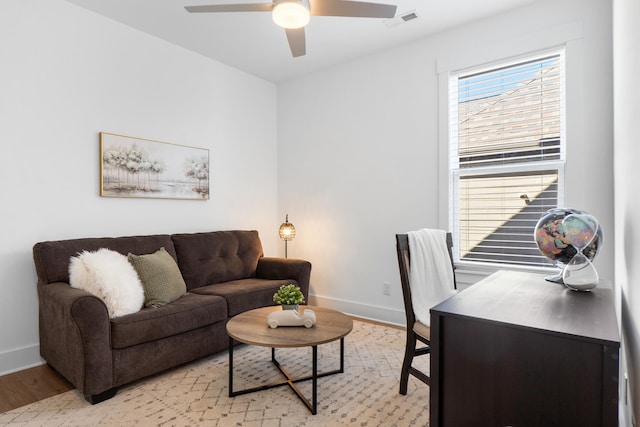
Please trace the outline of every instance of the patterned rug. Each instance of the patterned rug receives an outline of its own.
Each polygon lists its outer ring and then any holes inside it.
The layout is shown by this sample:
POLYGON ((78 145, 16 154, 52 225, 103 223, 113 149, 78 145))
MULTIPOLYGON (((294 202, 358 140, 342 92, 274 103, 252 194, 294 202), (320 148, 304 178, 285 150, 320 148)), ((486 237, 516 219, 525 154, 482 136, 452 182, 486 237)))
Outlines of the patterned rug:
MULTIPOLYGON (((354 321, 354 329, 345 339, 345 372, 318 379, 318 412, 314 416, 287 385, 231 398, 228 395, 228 352, 223 352, 128 385, 119 389, 115 397, 97 405, 89 405, 78 391, 74 390, 7 412, 0 414, 0 425, 23 426, 218 426, 266 427, 309 426, 428 426, 428 409, 429 387, 411 377, 409 381, 409 392, 405 397, 398 393, 399 377, 404 349, 404 331, 361 321, 354 321)), ((282 376, 270 361, 270 349, 245 345, 239 345, 234 352, 234 389, 238 390, 280 380, 282 376)), ((311 369, 311 349, 277 349, 277 360, 294 376, 310 375, 311 369)), ((337 369, 339 365, 339 341, 318 347, 319 372, 337 369)), ((311 397, 311 381, 296 383, 305 396, 311 397)))

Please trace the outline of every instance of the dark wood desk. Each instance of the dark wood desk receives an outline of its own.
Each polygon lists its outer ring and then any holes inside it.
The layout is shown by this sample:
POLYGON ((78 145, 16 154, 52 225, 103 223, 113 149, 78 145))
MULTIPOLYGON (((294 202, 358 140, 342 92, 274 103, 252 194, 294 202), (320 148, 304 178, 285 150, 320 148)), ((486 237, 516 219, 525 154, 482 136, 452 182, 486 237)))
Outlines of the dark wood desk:
POLYGON ((620 342, 615 313, 613 290, 599 287, 590 292, 576 292, 544 280, 545 275, 530 273, 499 271, 431 309, 431 375, 430 414, 431 426, 490 426, 537 427, 546 426, 614 427, 618 425, 618 361, 620 342))

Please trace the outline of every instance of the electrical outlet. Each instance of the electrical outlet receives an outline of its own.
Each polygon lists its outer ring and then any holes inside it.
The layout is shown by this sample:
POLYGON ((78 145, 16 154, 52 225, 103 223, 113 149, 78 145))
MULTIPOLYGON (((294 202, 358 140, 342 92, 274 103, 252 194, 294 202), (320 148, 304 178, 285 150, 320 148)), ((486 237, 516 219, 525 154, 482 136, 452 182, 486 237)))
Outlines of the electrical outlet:
POLYGON ((384 282, 383 285, 383 295, 388 296, 392 295, 391 294, 391 283, 387 282, 384 282))

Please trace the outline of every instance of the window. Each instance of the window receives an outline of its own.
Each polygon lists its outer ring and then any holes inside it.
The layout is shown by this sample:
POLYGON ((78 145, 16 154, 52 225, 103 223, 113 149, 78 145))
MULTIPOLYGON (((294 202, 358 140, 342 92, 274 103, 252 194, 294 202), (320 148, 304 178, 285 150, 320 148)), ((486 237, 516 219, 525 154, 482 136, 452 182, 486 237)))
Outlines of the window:
POLYGON ((533 237, 535 225, 545 211, 563 204, 563 187, 565 156, 564 117, 564 55, 562 51, 556 51, 482 69, 470 69, 451 74, 449 82, 449 178, 451 199, 450 220, 455 240, 456 262, 466 262, 535 267, 549 266, 550 262, 538 252, 533 237))

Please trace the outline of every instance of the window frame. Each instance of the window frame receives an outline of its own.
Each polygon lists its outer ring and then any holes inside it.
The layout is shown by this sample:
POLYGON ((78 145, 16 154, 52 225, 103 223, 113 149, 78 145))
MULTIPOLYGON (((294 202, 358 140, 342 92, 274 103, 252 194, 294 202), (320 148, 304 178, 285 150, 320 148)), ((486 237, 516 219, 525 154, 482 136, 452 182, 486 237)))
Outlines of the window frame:
MULTIPOLYGON (((565 136, 566 158, 564 174, 564 191, 566 195, 579 194, 582 187, 580 168, 585 154, 579 147, 583 136, 581 123, 583 111, 582 99, 583 65, 583 30, 581 22, 575 21, 548 27, 542 30, 516 35, 507 39, 496 38, 479 41, 472 46, 465 43, 451 45, 437 58, 438 91, 439 95, 438 108, 438 161, 439 165, 438 184, 438 228, 450 230, 449 213, 452 208, 451 189, 449 185, 449 82, 450 74, 457 70, 479 67, 483 64, 493 64, 528 57, 538 52, 550 51, 564 47, 565 58, 566 94, 565 110, 566 118, 565 136)), ((469 265, 454 261, 457 281, 464 288, 500 269, 493 265, 469 265)), ((522 270, 555 273, 557 268, 539 268, 523 267, 522 270)), ((564 200, 575 203, 576 196, 564 200)))
POLYGON ((529 172, 533 174, 543 171, 553 171, 557 174, 558 182, 557 204, 553 207, 564 206, 564 178, 566 162, 566 151, 565 78, 564 46, 552 49, 495 62, 477 67, 471 67, 449 73, 448 91, 449 95, 448 179, 449 183, 450 204, 448 224, 448 229, 452 231, 455 250, 453 251, 454 263, 461 266, 495 268, 503 268, 537 270, 547 270, 551 265, 529 265, 522 263, 491 261, 465 260, 460 258, 461 226, 460 182, 462 178, 474 176, 486 176, 508 174, 517 174, 529 172), (549 57, 558 56, 560 68, 560 130, 559 159, 553 160, 535 161, 464 167, 459 167, 458 142, 458 87, 460 79, 484 73, 517 67, 528 62, 539 61, 549 57))

